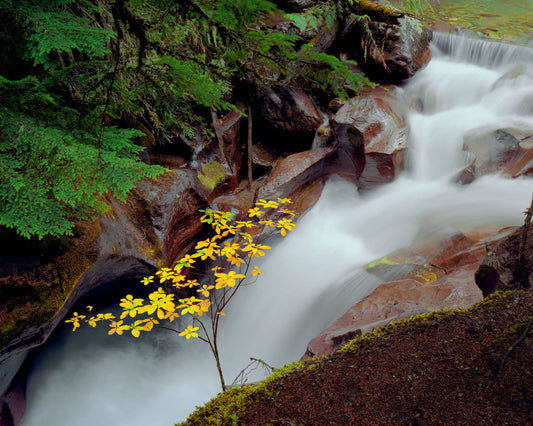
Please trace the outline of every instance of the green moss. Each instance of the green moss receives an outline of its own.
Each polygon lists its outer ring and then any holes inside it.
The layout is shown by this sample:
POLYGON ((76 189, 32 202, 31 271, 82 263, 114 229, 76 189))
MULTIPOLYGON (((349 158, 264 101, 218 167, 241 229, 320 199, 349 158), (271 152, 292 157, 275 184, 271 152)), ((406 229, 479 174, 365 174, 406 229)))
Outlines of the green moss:
POLYGON ((203 167, 202 173, 198 173, 198 177, 201 183, 211 191, 221 184, 225 181, 227 177, 224 166, 220 163, 216 161, 212 161, 203 167))
MULTIPOLYGON (((505 304, 506 308, 511 308, 518 291, 499 291, 468 308, 462 309, 450 309, 440 310, 414 316, 410 318, 393 322, 356 338, 352 340, 334 354, 310 359, 304 362, 296 361, 274 371, 271 376, 256 385, 237 388, 221 393, 206 404, 193 412, 185 422, 177 424, 181 426, 194 425, 228 425, 239 424, 239 420, 254 401, 276 397, 277 393, 269 385, 275 382, 280 383, 288 376, 297 372, 307 373, 313 371, 318 374, 317 369, 332 361, 339 354, 355 354, 361 347, 381 341, 388 338, 397 328, 436 322, 451 316, 468 316, 481 309, 490 309, 505 304)), ((529 319, 518 322, 508 330, 507 334, 518 333, 522 330, 529 319)))
POLYGON ((502 333, 498 338, 494 340, 493 344, 497 344, 501 342, 506 340, 509 336, 514 336, 519 334, 523 332, 526 326, 533 317, 532 318, 531 316, 524 319, 518 321, 502 333))
POLYGON ((498 291, 467 308, 461 309, 448 309, 438 310, 428 313, 421 314, 413 316, 407 319, 403 319, 392 322, 371 332, 357 337, 349 342, 338 351, 340 353, 354 353, 364 344, 372 343, 377 340, 384 339, 396 329, 402 327, 415 325, 438 321, 450 316, 465 316, 472 313, 481 307, 488 307, 492 308, 509 300, 517 291, 498 291))
POLYGON ((175 424, 178 426, 183 426, 226 425, 239 424, 238 420, 254 400, 272 398, 277 397, 277 392, 270 390, 268 385, 298 371, 311 371, 315 369, 324 358, 318 358, 310 361, 295 361, 275 370, 268 378, 258 384, 231 389, 221 393, 212 399, 205 405, 196 409, 184 422, 175 424))
POLYGON ((51 320, 59 311, 67 300, 70 293, 86 270, 90 268, 96 259, 96 255, 91 248, 91 244, 99 233, 100 229, 97 222, 78 228, 75 237, 63 237, 42 242, 42 247, 31 247, 35 252, 28 252, 28 256, 24 257, 24 250, 10 262, 18 271, 5 278, 0 279, 0 347, 4 346, 24 330, 32 326, 38 326, 51 320), (55 247, 54 253, 50 254, 50 247, 55 247))

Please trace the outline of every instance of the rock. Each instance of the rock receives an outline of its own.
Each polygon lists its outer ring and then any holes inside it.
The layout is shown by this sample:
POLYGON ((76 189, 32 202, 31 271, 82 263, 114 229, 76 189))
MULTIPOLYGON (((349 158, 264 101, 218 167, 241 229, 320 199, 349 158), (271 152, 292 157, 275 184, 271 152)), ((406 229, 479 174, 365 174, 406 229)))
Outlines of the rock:
POLYGON ((72 310, 84 310, 88 303, 97 308, 114 303, 127 292, 136 291, 147 291, 139 282, 143 277, 153 274, 158 260, 170 265, 175 258, 188 250, 196 238, 199 231, 198 208, 206 205, 205 197, 196 177, 196 172, 191 170, 180 170, 162 175, 155 181, 143 184, 133 192, 126 202, 112 201, 112 211, 105 217, 100 218, 101 231, 94 243, 94 249, 97 254, 94 264, 82 275, 60 310, 51 321, 41 325, 27 328, 22 333, 0 349, 0 394, 8 401, 12 417, 15 412, 5 393, 31 350, 44 343, 72 310))
POLYGON ((329 170, 328 165, 336 148, 331 147, 327 147, 302 152, 291 155, 281 160, 268 176, 257 192, 256 199, 264 199, 291 198, 293 201, 291 208, 301 213, 314 204, 320 195, 324 182, 324 171, 329 170))
POLYGON ((465 167, 456 175, 455 181, 463 185, 468 184, 474 181, 477 177, 481 176, 481 174, 476 167, 475 162, 477 157, 471 152, 467 151, 463 151, 464 157, 464 161, 465 167))
POLYGON ((313 134, 323 122, 324 118, 313 100, 302 88, 295 86, 281 87, 275 91, 270 87, 265 87, 263 96, 261 97, 260 106, 261 115, 272 128, 287 132, 308 133, 313 134))
POLYGON ((334 173, 352 181, 357 183, 365 167, 365 144, 364 137, 359 130, 348 124, 341 123, 335 126, 335 136, 337 143, 334 157, 331 160, 330 173, 334 173))
POLYGON ((518 129, 514 128, 490 129, 480 128, 482 129, 476 129, 466 134, 464 138, 463 148, 466 153, 470 153, 475 160, 471 165, 475 171, 475 177, 485 174, 492 174, 496 173, 513 178, 533 175, 533 129, 518 129))
POLYGON ((199 210, 207 206, 207 192, 199 182, 195 172, 191 170, 181 170, 164 185, 153 187, 149 190, 143 188, 146 194, 150 193, 150 213, 159 238, 162 243, 162 257, 166 265, 170 265, 189 251, 193 246, 202 227, 199 210))
POLYGON ((533 282, 533 229, 529 226, 529 230, 524 248, 524 264, 520 266, 520 249, 522 234, 522 227, 515 227, 510 229, 508 236, 492 246, 489 254, 483 259, 481 264, 475 275, 475 282, 482 291, 485 297, 498 290, 505 290, 521 288, 525 285, 530 287, 533 282))
POLYGON ((380 5, 380 2, 361 1, 356 5, 359 14, 366 14, 370 17, 371 21, 352 19, 348 21, 340 37, 342 45, 349 45, 349 51, 350 57, 356 57, 359 64, 365 73, 375 79, 391 83, 398 83, 413 76, 420 69, 429 62, 431 55, 429 45, 432 38, 432 31, 423 26, 421 22, 412 17, 405 14, 396 9, 380 5), (368 29, 372 33, 372 37, 368 37, 368 29))
POLYGON ((503 171, 503 174, 515 178, 521 176, 533 176, 533 132, 529 131, 530 132, 524 131, 522 132, 506 129, 512 134, 520 139, 519 145, 514 157, 512 159, 506 166, 503 171))
POLYGON ((353 333, 365 333, 396 320, 439 309, 466 307, 481 299, 482 294, 474 282, 474 275, 487 251, 486 246, 494 244, 509 234, 510 230, 505 230, 498 234, 493 227, 479 227, 444 238, 417 244, 408 249, 398 251, 369 264, 366 268, 367 272, 380 277, 384 282, 369 295, 354 305, 342 316, 310 342, 304 357, 318 356, 334 352, 353 333))
POLYGON ((272 168, 279 159, 266 147, 263 146, 256 143, 252 144, 252 158, 253 164, 258 165, 263 167, 272 168))
MULTIPOLYGON (((243 159, 242 156, 242 151, 239 146, 243 138, 241 138, 241 130, 243 121, 245 120, 240 112, 233 110, 225 116, 219 119, 219 129, 222 135, 225 151, 225 158, 229 164, 229 175, 231 176, 234 188, 239 183, 243 159)), ((236 106, 239 111, 246 111, 246 106, 241 103, 237 103, 236 106)))
POLYGON ((398 100, 393 91, 385 91, 382 87, 365 92, 363 95, 351 99, 338 110, 333 119, 333 124, 336 132, 341 129, 340 125, 348 125, 355 129, 361 136, 364 142, 364 151, 365 157, 364 168, 358 180, 358 186, 362 189, 368 189, 378 184, 388 182, 394 179, 403 168, 404 159, 407 146, 407 139, 406 108, 398 100))
POLYGON ((482 174, 486 174, 495 173, 501 171, 513 162, 519 151, 520 147, 520 140, 515 137, 511 132, 506 129, 489 130, 477 129, 465 135, 463 149, 474 154, 476 158, 475 163, 476 169, 482 174))
POLYGON ((430 28, 432 31, 436 31, 444 33, 450 33, 456 31, 456 27, 452 25, 442 21, 437 21, 432 24, 430 28))

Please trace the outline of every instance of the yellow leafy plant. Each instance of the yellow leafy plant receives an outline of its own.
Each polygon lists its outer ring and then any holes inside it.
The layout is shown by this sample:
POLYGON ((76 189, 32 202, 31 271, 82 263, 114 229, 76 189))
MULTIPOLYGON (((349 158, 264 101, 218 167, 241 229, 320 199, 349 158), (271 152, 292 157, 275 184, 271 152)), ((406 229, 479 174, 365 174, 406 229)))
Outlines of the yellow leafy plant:
POLYGON ((120 300, 121 313, 118 319, 111 313, 91 314, 92 307, 88 307, 87 315, 81 315, 76 312, 65 322, 73 324, 73 332, 84 322, 94 327, 100 324, 109 328, 108 334, 122 335, 126 331, 135 337, 140 337, 141 333, 159 329, 169 330, 188 340, 197 338, 208 344, 216 362, 222 389, 226 388, 219 355, 218 340, 220 320, 225 315, 224 311, 241 287, 245 284, 251 284, 263 271, 252 265, 254 258, 261 257, 272 247, 258 242, 248 231, 257 226, 271 227, 283 236, 294 229, 295 225, 292 220, 295 213, 286 207, 292 200, 280 198, 276 201, 260 199, 248 212, 248 220, 235 221, 233 213, 209 209, 201 210, 201 222, 210 226, 214 232, 211 237, 197 242, 193 252, 176 261, 172 267, 162 267, 152 276, 146 277, 141 280, 142 285, 156 287, 146 298, 135 297, 129 294, 120 300), (183 328, 173 326, 175 320, 183 316, 183 328), (209 272, 205 273, 206 262, 211 262, 209 272), (197 264, 202 264, 204 269, 197 268, 197 264))

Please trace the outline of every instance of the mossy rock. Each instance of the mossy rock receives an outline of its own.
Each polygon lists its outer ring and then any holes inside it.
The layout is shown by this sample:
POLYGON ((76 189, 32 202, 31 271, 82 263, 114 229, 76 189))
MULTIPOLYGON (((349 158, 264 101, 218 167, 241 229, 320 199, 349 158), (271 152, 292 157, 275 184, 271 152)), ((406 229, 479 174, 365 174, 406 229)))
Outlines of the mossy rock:
POLYGON ((227 178, 225 167, 220 163, 216 161, 212 161, 203 167, 202 172, 198 172, 198 177, 201 183, 212 192, 216 187, 224 183, 227 178))
POLYGON ((11 238, 11 250, 0 254, 4 264, 0 271, 0 346, 1 348, 27 328, 44 324, 50 321, 60 310, 78 281, 96 260, 96 255, 91 245, 100 232, 98 221, 77 226, 73 237, 47 238, 40 241, 28 240, 12 234, 8 231, 2 232, 0 239, 11 238))

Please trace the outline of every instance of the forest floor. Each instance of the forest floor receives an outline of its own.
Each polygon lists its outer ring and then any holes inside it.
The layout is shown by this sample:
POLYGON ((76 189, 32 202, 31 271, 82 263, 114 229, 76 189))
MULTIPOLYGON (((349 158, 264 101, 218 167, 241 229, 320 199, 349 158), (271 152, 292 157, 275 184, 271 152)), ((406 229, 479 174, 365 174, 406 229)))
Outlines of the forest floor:
POLYGON ((352 342, 350 350, 312 361, 314 365, 283 376, 268 383, 266 391, 253 394, 244 402, 245 413, 238 413, 239 424, 260 425, 477 425, 533 425, 533 292, 522 290, 492 295, 468 310, 453 314, 449 312, 434 313, 409 322, 407 326, 389 326, 382 330, 378 338, 374 334, 352 342))

